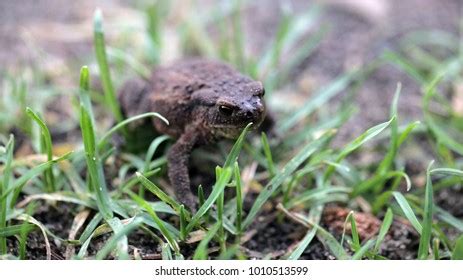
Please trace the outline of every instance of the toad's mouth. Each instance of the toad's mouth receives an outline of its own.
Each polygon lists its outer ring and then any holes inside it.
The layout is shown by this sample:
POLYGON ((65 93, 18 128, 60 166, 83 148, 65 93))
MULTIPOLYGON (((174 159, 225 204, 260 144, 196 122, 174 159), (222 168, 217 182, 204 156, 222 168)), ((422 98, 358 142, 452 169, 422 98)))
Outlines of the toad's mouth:
POLYGON ((256 130, 254 129, 258 128, 262 121, 257 121, 259 122, 255 122, 243 123, 242 125, 222 124, 216 124, 212 126, 212 131, 215 136, 222 137, 230 139, 234 139, 238 138, 246 126, 250 123, 252 123, 251 127, 249 128, 252 130, 256 130))
POLYGON ((229 126, 221 125, 219 126, 214 126, 212 132, 216 137, 221 137, 230 139, 234 139, 238 138, 241 133, 243 129, 244 128, 233 126, 229 126))

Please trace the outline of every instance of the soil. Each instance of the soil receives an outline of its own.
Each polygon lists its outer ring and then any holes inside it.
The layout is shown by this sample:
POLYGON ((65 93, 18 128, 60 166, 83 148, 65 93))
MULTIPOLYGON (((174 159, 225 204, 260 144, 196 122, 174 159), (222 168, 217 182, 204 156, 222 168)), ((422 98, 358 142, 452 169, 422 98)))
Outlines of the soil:
MULTIPOLYGON (((75 213, 73 213, 74 209, 67 204, 62 203, 58 203, 54 205, 40 203, 32 216, 40 222, 55 235, 63 239, 68 239, 69 230, 70 230, 75 213)), ((45 241, 41 231, 37 229, 29 234, 26 243, 26 259, 46 259, 46 250, 45 241)), ((48 236, 51 250, 51 258, 59 260, 65 258, 64 255, 66 246, 57 240, 50 236, 48 236)), ((15 238, 7 238, 9 250, 13 255, 18 255, 19 241, 15 238)))
MULTIPOLYGON (((277 259, 285 257, 291 248, 295 247, 308 231, 304 226, 286 218, 280 219, 276 217, 276 213, 268 203, 263 211, 257 218, 245 235, 246 241, 242 243, 241 252, 251 259, 262 259, 266 258, 277 259)), ((385 257, 391 259, 415 259, 420 238, 407 221, 395 219, 380 249, 381 254, 385 257)), ((53 207, 47 204, 40 205, 34 217, 41 222, 52 232, 64 240, 68 238, 74 216, 71 205, 59 203, 53 207)), ((128 235, 129 247, 129 254, 131 258, 148 259, 161 259, 161 250, 159 244, 144 232, 138 230, 128 235)), ((327 207, 324 211, 321 225, 340 241, 346 217, 351 209, 337 207, 327 207)), ((26 259, 46 259, 46 250, 45 243, 42 233, 37 229, 29 234, 27 240, 26 259)), ((379 231, 380 221, 370 214, 356 213, 356 220, 362 242, 367 240, 379 231)), ((300 259, 317 260, 334 260, 332 253, 315 237, 309 247, 305 250, 300 259)), ((66 244, 58 241, 49 236, 51 259, 58 260, 66 260, 66 244)), ((94 256, 101 249, 111 236, 109 233, 93 239, 89 246, 87 256, 94 256)), ((7 242, 10 254, 18 255, 19 241, 15 238, 8 238, 7 242)), ((186 259, 191 259, 194 253, 194 244, 182 244, 182 253, 186 259)), ((213 248, 217 248, 213 242, 211 255, 215 255, 213 248)), ((79 246, 74 247, 74 253, 78 252, 79 246)), ((344 244, 346 250, 350 251, 349 245, 344 244)), ((346 234, 350 234, 350 229, 347 229, 346 234)), ((115 258, 110 254, 109 259, 115 258)), ((246 201, 249 206, 252 202, 246 201)))
POLYGON ((456 187, 447 188, 436 193, 435 198, 436 204, 457 218, 463 218, 463 188, 460 186, 454 186, 456 187))
MULTIPOLYGON (((293 71, 294 82, 289 91, 299 90, 303 100, 309 98, 315 89, 322 87, 347 70, 362 67, 387 49, 398 50, 402 37, 409 32, 427 29, 439 29, 457 35, 463 2, 459 0, 378 0, 376 8, 368 7, 370 1, 351 0, 347 1, 329 0, 310 1, 296 0, 259 0, 252 2, 244 12, 245 18, 244 26, 250 54, 261 52, 265 48, 276 31, 281 13, 279 8, 282 2, 290 3, 295 11, 303 11, 316 2, 327 2, 327 8, 314 32, 325 26, 330 27, 319 48, 293 71)), ((82 0, 73 4, 56 0, 24 0, 20 1, 0 1, 0 71, 15 72, 22 67, 38 64, 47 71, 50 82, 69 87, 77 81, 75 60, 87 62, 93 60, 91 21, 95 7, 100 6, 105 13, 105 25, 114 25, 121 16, 141 17, 134 9, 117 1, 98 1, 82 0), (76 36, 59 38, 50 33, 59 34, 63 30, 76 36)), ((344 126, 338 135, 337 145, 341 145, 371 126, 387 119, 392 97, 398 82, 402 82, 402 93, 399 105, 400 123, 421 119, 421 94, 419 86, 410 78, 390 65, 383 65, 376 70, 360 88, 354 100, 361 111, 344 126)), ((251 258, 280 258, 308 232, 305 227, 285 218, 280 222, 273 216, 275 212, 271 207, 263 211, 252 228, 253 234, 243 246, 243 251, 251 258)), ((396 219, 381 248, 381 253, 389 259, 412 259, 416 257, 419 236, 406 221, 396 219)), ((34 216, 56 235, 67 239, 76 210, 68 204, 58 203, 56 205, 40 204, 34 216)), ((160 251, 157 244, 143 232, 137 231, 129 235, 130 253, 144 259, 160 259, 160 251)), ((459 218, 463 218, 463 189, 457 187, 441 190, 436 195, 436 204, 459 218)), ((325 210, 323 224, 336 238, 341 235, 347 209, 339 207, 325 210)), ((29 234, 27 244, 27 259, 46 259, 46 252, 43 237, 40 231, 36 230, 29 234)), ((419 151, 406 165, 420 175, 427 164, 434 156, 424 143, 418 143, 413 148, 419 151)), ((303 259, 334 259, 333 255, 315 238, 302 256, 303 259)), ((378 228, 378 219, 365 213, 358 225, 363 225, 364 239, 378 228)), ((50 239, 52 259, 64 259, 66 246, 50 239)), ((109 235, 103 235, 95 240, 89 248, 90 255, 103 246, 109 235)), ((17 256, 18 241, 14 238, 8 238, 9 251, 17 256)), ((187 258, 193 254, 187 247, 184 253, 187 258)), ((283 97, 286 91, 275 93, 276 98, 283 97)), ((72 108, 60 102, 60 108, 72 108)), ((114 37, 109 31, 108 41, 114 37)), ((333 102, 334 110, 338 102, 333 102)), ((68 138, 55 133, 60 138, 68 138)))

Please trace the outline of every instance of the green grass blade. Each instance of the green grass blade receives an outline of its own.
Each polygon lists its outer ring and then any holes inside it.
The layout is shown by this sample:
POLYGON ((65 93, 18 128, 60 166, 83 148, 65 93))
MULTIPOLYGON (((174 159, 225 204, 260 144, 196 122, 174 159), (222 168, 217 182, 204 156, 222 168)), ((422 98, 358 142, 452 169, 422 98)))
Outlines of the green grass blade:
POLYGON ((416 122, 411 123, 405 127, 405 128, 399 136, 399 137, 397 145, 400 147, 407 138, 412 131, 418 126, 422 123, 419 121, 414 121, 416 122))
POLYGON ((101 150, 104 145, 109 138, 116 132, 129 124, 133 122, 144 118, 155 117, 159 118, 161 120, 168 125, 169 125, 169 123, 167 119, 166 119, 161 115, 157 113, 153 112, 148 112, 150 113, 146 113, 134 116, 124 120, 113 127, 107 132, 102 136, 98 143, 98 149, 101 150))
POLYGON ((96 259, 99 260, 105 259, 109 254, 117 246, 120 241, 127 238, 126 236, 131 232, 139 227, 142 222, 142 220, 140 219, 136 219, 136 217, 133 221, 128 224, 124 226, 121 225, 119 229, 115 233, 105 244, 102 249, 98 251, 96 255, 96 259))
POLYGON ((219 229, 220 225, 221 224, 217 223, 211 228, 210 228, 205 236, 201 241, 197 247, 194 254, 193 259, 194 260, 206 260, 208 255, 207 248, 207 247, 209 243, 216 234, 219 229))
POLYGON ((110 207, 110 198, 107 189, 102 163, 97 153, 93 124, 89 114, 85 108, 81 105, 81 119, 80 121, 84 143, 85 155, 88 171, 90 175, 92 185, 96 195, 97 206, 104 216, 105 220, 109 220, 113 217, 113 213, 110 207))
POLYGON ((198 195, 197 193, 199 203, 199 207, 200 207, 204 204, 205 200, 204 190, 203 189, 202 185, 199 185, 198 188, 198 195))
POLYGON ((363 257, 368 251, 375 243, 375 241, 373 240, 368 240, 364 245, 360 247, 352 257, 352 260, 361 260, 363 257))
POLYGON ((405 172, 401 171, 390 171, 384 174, 376 173, 376 174, 373 178, 363 181, 356 185, 354 187, 352 191, 352 196, 358 196, 359 194, 364 193, 374 187, 380 184, 380 183, 390 179, 395 178, 399 180, 404 177, 406 183, 406 187, 407 191, 410 190, 411 186, 411 181, 409 177, 405 172))
POLYGON ((422 75, 410 62, 400 55, 396 53, 389 51, 388 51, 383 54, 383 59, 384 59, 389 62, 396 66, 410 76, 415 79, 418 83, 423 84, 426 82, 426 78, 422 76, 422 75))
MULTIPOLYGON (((5 158, 5 167, 2 175, 3 179, 0 185, 0 230, 4 230, 6 227, 6 218, 8 210, 7 203, 8 193, 10 189, 10 179, 12 175, 12 165, 14 149, 14 136, 10 134, 10 137, 6 145, 5 150, 6 155, 5 158)), ((7 254, 7 246, 5 237, 0 237, 0 255, 7 254)))
POLYGON ((401 90, 401 83, 398 83, 391 107, 390 117, 394 119, 393 120, 390 125, 390 143, 388 151, 386 155, 380 164, 377 171, 378 174, 385 174, 390 168, 396 155, 398 147, 398 130, 397 111, 398 101, 400 96, 401 90))
MULTIPOLYGON (((156 185, 149 180, 140 173, 136 171, 136 175, 141 184, 160 199, 162 201, 163 201, 168 204, 178 213, 180 213, 180 211, 181 205, 164 192, 156 185)), ((184 210, 187 215, 188 215, 188 211, 184 210)))
POLYGON ((181 205, 180 208, 180 213, 179 217, 180 223, 180 238, 183 242, 185 240, 187 236, 186 227, 187 223, 187 219, 186 217, 184 205, 181 205))
POLYGON ((314 228, 307 232, 307 233, 303 239, 301 240, 296 248, 290 255, 288 258, 288 260, 298 260, 305 250, 309 245, 315 236, 317 232, 317 230, 314 226, 314 228))
MULTIPOLYGON (((135 176, 132 177, 119 186, 117 193, 119 195, 125 191, 126 189, 130 189, 138 183, 138 178, 135 176)), ((161 171, 161 168, 155 168, 157 169, 147 171, 142 173, 142 175, 146 177, 150 177, 153 176, 161 171)))
MULTIPOLYGON (((168 232, 173 236, 174 240, 176 240, 180 237, 180 233, 177 228, 167 222, 161 220, 168 232)), ((148 225, 160 231, 161 231, 159 227, 155 221, 154 223, 154 221, 150 215, 146 213, 143 213, 140 215, 143 219, 144 224, 148 225)), ((160 211, 151 203, 147 202, 150 206, 156 213, 160 213, 162 211, 160 211)))
POLYGON ((119 107, 113 84, 111 80, 111 77, 105 49, 105 43, 103 27, 103 22, 102 13, 100 9, 96 9, 94 16, 94 45, 97 59, 99 67, 101 80, 105 96, 105 100, 117 122, 123 122, 123 116, 119 107))
POLYGON ((328 187, 326 188, 319 188, 308 190, 297 196, 288 201, 287 206, 287 208, 292 208, 296 206, 309 201, 312 202, 319 200, 324 197, 333 195, 338 194, 347 194, 351 192, 351 189, 346 187, 328 187))
POLYGON ((447 123, 437 121, 437 118, 431 115, 429 107, 432 97, 436 95, 436 89, 442 80, 444 75, 443 73, 438 73, 436 77, 429 82, 426 87, 425 92, 423 99, 423 107, 425 123, 428 128, 432 133, 438 142, 444 145, 448 148, 457 153, 463 156, 463 146, 460 141, 456 140, 449 134, 445 128, 448 126, 447 123))
POLYGON ((320 45, 324 37, 327 33, 329 28, 323 27, 311 36, 302 44, 300 46, 292 56, 289 61, 286 62, 275 70, 277 70, 276 77, 278 78, 271 84, 275 84, 278 86, 283 85, 290 80, 291 75, 291 71, 297 67, 301 62, 306 60, 320 45))
MULTIPOLYGON (((395 118, 395 116, 388 121, 375 126, 370 128, 365 132, 361 135, 345 146, 337 157, 335 161, 337 163, 341 162, 345 157, 357 149, 365 143, 377 136, 379 134, 391 124, 395 118)), ((331 175, 334 172, 335 168, 334 166, 330 165, 327 169, 324 175, 324 181, 326 181, 331 175)))
POLYGON ((187 227, 188 234, 198 223, 201 217, 211 208, 213 204, 224 191, 225 187, 230 182, 232 172, 230 168, 225 168, 220 172, 220 176, 217 180, 213 188, 212 192, 204 203, 199 209, 197 213, 192 217, 190 222, 187 227))
POLYGON ((88 224, 85 229, 82 233, 79 239, 80 243, 84 243, 87 239, 91 237, 92 233, 96 228, 103 218, 104 217, 100 214, 102 213, 97 213, 88 224))
MULTIPOLYGON (((218 237, 221 253, 225 253, 226 251, 226 240, 224 228, 224 191, 219 194, 219 196, 216 201, 217 211, 217 223, 220 225, 218 233, 218 237)), ((217 181, 220 177, 220 173, 221 175, 222 170, 220 167, 216 167, 216 175, 217 181)))
POLYGON ((243 203, 242 190, 242 186, 240 172, 239 166, 237 162, 235 162, 234 167, 234 176, 236 192, 236 227, 238 238, 239 239, 242 233, 242 219, 243 203))
POLYGON ((91 103, 91 99, 89 94, 90 90, 90 75, 89 70, 87 66, 82 66, 81 69, 80 73, 79 88, 79 98, 80 102, 87 110, 90 115, 91 119, 94 120, 93 112, 91 103))
POLYGON ((461 232, 463 232, 463 222, 462 220, 455 217, 448 212, 439 207, 435 206, 435 209, 437 217, 441 220, 445 222, 459 230, 461 232))
POLYGON ((348 216, 347 219, 350 223, 351 225, 351 232, 353 244, 354 248, 360 248, 360 240, 359 236, 355 219, 353 210, 351 211, 348 216))
POLYGON ((136 193, 129 192, 128 193, 133 200, 141 207, 145 209, 156 224, 164 237, 165 237, 171 248, 178 254, 180 254, 180 249, 176 241, 175 240, 174 236, 166 227, 162 221, 157 215, 150 205, 142 198, 135 194, 136 193))
POLYGON ((334 131, 329 131, 322 136, 318 139, 308 144, 302 148, 300 152, 285 165, 279 174, 274 177, 264 188, 256 199, 243 224, 243 229, 250 225, 264 204, 281 185, 284 181, 290 177, 304 161, 305 161, 314 153, 327 142, 328 139, 332 137, 334 131))
POLYGON ((319 222, 321 215, 322 209, 321 205, 311 209, 309 216, 307 217, 289 212, 280 202, 277 206, 277 208, 288 216, 310 229, 316 229, 317 233, 316 235, 320 242, 332 252, 335 257, 342 260, 349 259, 349 256, 340 243, 327 231, 321 227, 317 223, 319 222))
POLYGON ((388 209, 383 220, 378 236, 378 237, 375 244, 374 251, 376 253, 379 251, 381 244, 385 237, 389 229, 392 224, 393 220, 393 213, 391 209, 389 207, 388 209))
POLYGON ((397 192, 392 192, 393 195, 405 215, 417 232, 421 235, 422 231, 422 226, 418 220, 410 205, 406 199, 401 193, 397 192))
POLYGON ((145 159, 145 163, 144 172, 149 171, 150 167, 150 164, 154 155, 161 143, 168 139, 170 139, 170 137, 166 135, 162 135, 162 136, 157 137, 153 140, 148 149, 146 153, 145 159))
MULTIPOLYGON (((26 112, 29 116, 31 118, 38 124, 41 130, 42 140, 44 145, 43 149, 47 156, 47 160, 50 161, 53 159, 52 144, 52 140, 51 135, 47 126, 43 120, 34 112, 33 112, 31 108, 27 107, 26 112)), ((52 167, 51 167, 45 171, 44 175, 46 182, 48 192, 56 192, 55 183, 55 179, 53 173, 52 167)))
POLYGON ((313 112, 349 86, 355 76, 355 73, 348 73, 343 75, 338 78, 333 82, 326 87, 321 89, 315 93, 313 98, 312 98, 298 110, 296 112, 292 113, 290 117, 282 122, 280 126, 279 126, 281 133, 284 133, 291 129, 296 123, 310 115, 313 112))
POLYGON ((10 226, 0 229, 0 237, 4 238, 7 237, 13 236, 19 234, 24 231, 28 232, 33 230, 36 226, 32 224, 25 223, 25 225, 21 224, 22 225, 16 225, 10 226))
POLYGON ((434 260, 440 260, 440 252, 439 254, 440 240, 438 238, 434 238, 432 242, 432 250, 433 252, 434 260))
POLYGON ((171 247, 170 246, 168 243, 161 243, 161 252, 162 260, 173 260, 171 247))
POLYGON ((418 259, 427 259, 429 252, 429 248, 431 239, 433 218, 433 190, 431 178, 431 167, 433 163, 432 161, 428 167, 426 175, 427 180, 425 190, 425 194, 424 215, 422 224, 422 228, 418 253, 418 259))
MULTIPOLYGON (((109 248, 113 248, 116 247, 116 257, 123 260, 129 258, 128 253, 128 239, 126 235, 130 230, 126 232, 127 228, 133 220, 133 218, 125 227, 121 221, 118 217, 114 217, 106 221, 111 228, 114 233, 113 238, 108 241, 106 245, 108 245, 108 253, 110 252, 109 248)), ((97 253, 97 260, 98 258, 98 253, 105 250, 104 246, 101 251, 97 253)))
POLYGON ((146 28, 149 39, 149 45, 150 47, 147 51, 147 57, 151 63, 158 64, 160 59, 160 53, 162 49, 163 43, 162 39, 164 18, 168 15, 169 11, 169 5, 170 1, 157 1, 150 4, 145 8, 147 20, 146 28))
POLYGON ((111 201, 108 193, 104 174, 103 165, 99 156, 97 148, 94 126, 94 122, 91 104, 89 104, 88 90, 89 78, 87 67, 82 67, 80 81, 81 86, 80 90, 81 94, 80 117, 80 124, 83 141, 84 143, 85 157, 87 165, 87 169, 90 175, 91 180, 91 184, 96 195, 97 206, 104 216, 105 220, 109 220, 114 216, 110 206, 111 201))
POLYGON ((232 20, 233 40, 232 39, 234 54, 234 58, 235 58, 234 62, 238 69, 242 72, 246 71, 245 62, 245 55, 244 34, 242 24, 242 15, 241 10, 243 6, 242 4, 242 0, 234 0, 234 7, 232 16, 232 20))
POLYGON ((340 154, 337 158, 336 162, 340 162, 340 160, 344 159, 347 155, 351 153, 357 149, 365 143, 377 136, 379 134, 392 123, 395 118, 395 116, 388 121, 375 126, 370 128, 364 133, 358 137, 353 141, 346 145, 340 154))
MULTIPOLYGON (((22 260, 26 259, 27 241, 29 232, 33 230, 29 227, 32 225, 26 222, 24 222, 20 225, 19 240, 19 258, 22 260)), ((31 203, 27 206, 26 211, 26 215, 32 215, 34 212, 36 207, 36 203, 31 203)))
POLYGON ((182 28, 184 29, 182 33, 182 38, 181 38, 185 45, 188 44, 188 48, 193 48, 202 55, 206 57, 210 57, 214 58, 218 57, 217 49, 215 43, 209 35, 206 29, 205 24, 199 14, 193 13, 191 17, 183 24, 182 28))
POLYGON ((455 242, 454 250, 453 250, 451 259, 454 260, 463 260, 463 235, 460 235, 455 242))
POLYGON ((261 140, 263 148, 264 153, 267 161, 267 164, 270 175, 271 178, 275 176, 276 172, 275 166, 273 160, 271 151, 270 146, 268 142, 267 136, 266 136, 265 132, 262 132, 261 136, 261 140))
POLYGON ((133 56, 126 52, 122 50, 115 48, 108 47, 107 49, 107 53, 109 57, 113 57, 129 66, 131 68, 136 72, 138 76, 142 77, 145 79, 149 79, 151 74, 151 72, 148 68, 138 61, 133 56))
POLYGON ((338 260, 345 260, 349 259, 349 256, 342 246, 336 239, 336 238, 327 231, 321 227, 317 225, 313 225, 317 230, 317 234, 316 234, 319 239, 333 254, 338 260))
POLYGON ((287 41, 286 40, 293 26, 293 18, 286 9, 284 9, 280 22, 277 29, 275 39, 273 43, 268 46, 270 47, 267 51, 263 56, 257 65, 257 69, 258 69, 260 73, 264 73, 268 72, 265 83, 268 88, 270 83, 270 88, 272 91, 274 87, 273 83, 277 81, 272 74, 275 74, 271 70, 278 67, 283 49, 285 46, 287 41))
POLYGON ((237 161, 238 157, 243 145, 246 136, 252 125, 252 123, 249 123, 243 130, 238 138, 235 143, 227 157, 225 162, 223 166, 224 169, 230 167, 237 161))
POLYGON ((451 168, 435 168, 430 171, 431 174, 437 174, 454 176, 461 177, 463 178, 463 171, 457 169, 451 168))
POLYGON ((80 122, 85 150, 86 155, 91 157, 96 156, 96 144, 95 133, 93 124, 93 120, 91 118, 88 110, 83 106, 81 106, 80 115, 81 115, 80 122))
POLYGON ((256 69, 261 75, 266 74, 265 85, 272 91, 278 83, 283 82, 291 69, 310 55, 312 51, 320 40, 321 36, 324 32, 319 32, 309 37, 309 39, 305 40, 305 35, 313 26, 320 14, 321 9, 319 5, 312 5, 309 10, 297 15, 291 12, 290 9, 282 9, 282 14, 280 22, 277 28, 276 35, 273 41, 269 46, 256 65, 256 69), (281 63, 282 54, 286 51, 291 51, 290 59, 281 63))
POLYGON ((437 123, 434 119, 434 118, 428 115, 426 116, 425 114, 425 120, 428 127, 433 133, 439 142, 443 144, 450 149, 455 152, 461 155, 463 155, 463 145, 459 141, 454 139, 443 129, 441 128, 445 125, 443 124, 437 123))
MULTIPOLYGON (((204 191, 202 185, 199 185, 198 188, 198 195, 199 207, 202 207, 204 204, 206 199, 205 198, 204 191)), ((203 214, 204 220, 204 222, 207 223, 209 222, 210 214, 209 216, 209 211, 206 211, 204 215, 203 214)))
MULTIPOLYGON (((46 170, 51 166, 61 161, 67 160, 71 156, 73 152, 69 152, 68 154, 63 155, 63 156, 44 163, 38 165, 29 170, 20 177, 14 181, 14 182, 10 188, 5 192, 4 191, 1 197, 0 196, 0 201, 1 201, 7 197, 7 195, 14 191, 15 193, 19 193, 22 187, 32 178, 42 173, 46 170)), ((10 201, 10 206, 13 208, 16 202, 17 201, 14 200, 10 201)))

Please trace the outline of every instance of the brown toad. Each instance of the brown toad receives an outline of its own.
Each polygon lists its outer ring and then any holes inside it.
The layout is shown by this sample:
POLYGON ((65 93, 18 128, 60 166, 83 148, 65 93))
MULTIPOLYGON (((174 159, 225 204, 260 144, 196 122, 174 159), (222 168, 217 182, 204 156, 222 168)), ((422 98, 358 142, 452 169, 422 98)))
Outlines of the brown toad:
POLYGON ((119 100, 124 114, 128 117, 148 112, 158 112, 169 121, 169 126, 158 119, 153 119, 154 125, 157 131, 171 136, 177 140, 168 153, 168 174, 178 199, 187 206, 194 210, 196 206, 196 200, 190 189, 190 180, 188 170, 189 155, 195 147, 209 144, 224 138, 236 139, 247 124, 251 122, 255 128, 263 122, 265 114, 265 106, 263 101, 264 89, 262 83, 254 80, 238 72, 225 63, 200 59, 179 61, 168 67, 159 67, 153 71, 149 80, 136 79, 128 81, 119 92, 119 100))

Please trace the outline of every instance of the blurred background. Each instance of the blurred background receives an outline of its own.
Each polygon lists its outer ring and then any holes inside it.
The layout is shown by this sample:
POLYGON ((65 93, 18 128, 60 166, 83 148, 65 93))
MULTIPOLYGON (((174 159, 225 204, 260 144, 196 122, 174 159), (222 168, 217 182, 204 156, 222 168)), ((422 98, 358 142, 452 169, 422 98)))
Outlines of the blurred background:
MULTIPOLYGON (((402 83, 402 96, 398 106, 402 117, 413 120, 421 116, 421 99, 420 86, 416 79, 458 53, 462 1, 458 0, 325 0, 311 1, 305 0, 207 1, 90 1, 28 0, 12 1, 2 0, 0 4, 0 73, 5 76, 22 77, 32 90, 30 98, 38 98, 36 106, 47 103, 49 96, 60 96, 75 88, 80 65, 89 65, 96 74, 93 46, 93 13, 98 6, 103 11, 105 34, 118 85, 138 72, 149 71, 156 63, 165 64, 180 58, 196 55, 215 57, 231 61, 246 72, 250 72, 262 79, 278 75, 282 83, 265 86, 277 89, 270 101, 275 110, 289 110, 305 101, 317 90, 331 83, 342 74, 353 70, 371 67, 368 78, 356 90, 351 100, 361 110, 344 127, 338 138, 356 135, 371 125, 387 118, 391 100, 398 82, 402 83), (47 87, 48 94, 31 85, 35 83, 45 82, 54 87, 47 87), (407 64, 413 64, 424 73, 407 74, 407 64), (139 69, 127 69, 127 59, 133 67, 139 69), (377 62, 387 56, 386 62, 377 62), (277 68, 282 71, 270 73, 277 68), (280 102, 283 95, 286 103, 280 102)), ((458 111, 463 111, 461 101, 455 101, 458 111)), ((458 81, 453 87, 462 91, 458 81)), ((55 97, 51 101, 58 102, 55 97)))

